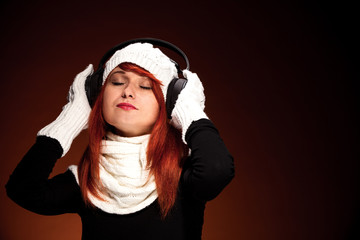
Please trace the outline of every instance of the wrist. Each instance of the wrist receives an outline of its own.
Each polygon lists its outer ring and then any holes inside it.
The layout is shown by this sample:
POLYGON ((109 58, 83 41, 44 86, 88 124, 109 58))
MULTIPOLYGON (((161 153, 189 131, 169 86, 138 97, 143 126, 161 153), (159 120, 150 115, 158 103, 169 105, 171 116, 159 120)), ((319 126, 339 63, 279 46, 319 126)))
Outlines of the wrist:
POLYGON ((187 106, 187 104, 177 104, 173 111, 171 123, 177 128, 181 130, 182 134, 182 139, 185 144, 186 144, 185 137, 187 130, 191 124, 193 122, 202 119, 209 119, 205 112, 204 112, 202 107, 198 105, 187 106))
POLYGON ((71 144, 73 140, 81 131, 87 127, 88 119, 89 114, 91 110, 90 107, 84 104, 77 104, 69 103, 64 106, 63 110, 60 115, 56 119, 56 120, 51 123, 40 130, 37 135, 40 136, 46 136, 58 140, 61 145, 63 149, 62 157, 67 153, 70 148, 71 144))

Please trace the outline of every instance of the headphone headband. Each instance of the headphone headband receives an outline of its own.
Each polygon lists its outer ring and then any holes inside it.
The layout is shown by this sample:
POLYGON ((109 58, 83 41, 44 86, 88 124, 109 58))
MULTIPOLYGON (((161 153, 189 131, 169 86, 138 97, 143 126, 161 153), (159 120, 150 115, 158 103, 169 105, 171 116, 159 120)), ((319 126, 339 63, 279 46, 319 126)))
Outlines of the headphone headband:
MULTIPOLYGON (((137 39, 132 39, 121 43, 115 46, 111 49, 104 55, 100 61, 98 68, 98 69, 103 67, 104 65, 115 52, 131 44, 139 42, 142 43, 149 43, 163 47, 164 47, 171 50, 175 52, 179 55, 185 60, 186 64, 186 70, 190 70, 190 66, 189 61, 185 53, 179 48, 175 45, 171 43, 164 40, 153 38, 135 38, 137 39)), ((178 70, 178 72, 182 72, 182 71, 179 66, 176 62, 170 59, 175 65, 178 70)))

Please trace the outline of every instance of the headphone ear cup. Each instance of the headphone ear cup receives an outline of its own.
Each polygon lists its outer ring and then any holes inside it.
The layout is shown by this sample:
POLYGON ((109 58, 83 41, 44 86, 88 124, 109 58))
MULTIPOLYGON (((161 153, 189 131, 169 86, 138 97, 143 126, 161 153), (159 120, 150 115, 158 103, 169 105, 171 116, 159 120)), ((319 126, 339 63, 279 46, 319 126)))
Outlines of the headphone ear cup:
POLYGON ((91 107, 92 108, 95 103, 96 99, 99 94, 102 86, 102 82, 103 70, 102 68, 91 75, 87 77, 86 81, 85 82, 85 89, 87 97, 89 104, 91 107))
POLYGON ((92 107, 91 100, 91 79, 93 75, 94 74, 87 76, 87 77, 85 81, 85 90, 88 101, 90 106, 92 107))
POLYGON ((179 95, 182 90, 186 85, 187 83, 187 79, 183 78, 174 78, 170 83, 167 90, 166 101, 166 105, 167 115, 168 119, 171 119, 171 114, 174 108, 179 95))

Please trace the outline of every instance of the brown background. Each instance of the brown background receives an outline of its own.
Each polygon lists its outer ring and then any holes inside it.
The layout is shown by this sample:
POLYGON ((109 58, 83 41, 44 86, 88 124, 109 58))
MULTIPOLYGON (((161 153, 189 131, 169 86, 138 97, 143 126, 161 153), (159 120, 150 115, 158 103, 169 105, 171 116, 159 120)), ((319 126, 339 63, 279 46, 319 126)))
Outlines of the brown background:
MULTIPOLYGON (((275 240, 290 239, 349 239, 359 233, 359 165, 358 161, 359 119, 355 117, 359 107, 357 103, 359 90, 355 83, 359 80, 355 70, 356 47, 359 41, 354 37, 357 30, 354 6, 313 4, 309 6, 291 5, 279 7, 272 5, 256 7, 229 0, 199 3, 167 1, 160 2, 86 1, 57 2, 32 0, 26 3, 2 1, 0 13, 1 39, 1 118, 0 231, 0 239, 81 239, 81 223, 78 215, 44 216, 37 215, 21 208, 7 198, 4 186, 10 174, 23 155, 34 142, 37 131, 56 118, 66 101, 66 95, 75 75, 90 63, 97 64, 101 56, 114 45, 128 39, 147 36, 165 39, 177 45, 187 53, 193 71, 198 73, 204 85, 207 98, 206 111, 219 130, 235 160, 236 177, 220 196, 207 204, 204 231, 204 240, 223 239, 275 240)), ((87 133, 83 132, 74 142, 70 151, 55 167, 53 174, 65 171, 69 164, 76 164, 86 145, 87 133)))

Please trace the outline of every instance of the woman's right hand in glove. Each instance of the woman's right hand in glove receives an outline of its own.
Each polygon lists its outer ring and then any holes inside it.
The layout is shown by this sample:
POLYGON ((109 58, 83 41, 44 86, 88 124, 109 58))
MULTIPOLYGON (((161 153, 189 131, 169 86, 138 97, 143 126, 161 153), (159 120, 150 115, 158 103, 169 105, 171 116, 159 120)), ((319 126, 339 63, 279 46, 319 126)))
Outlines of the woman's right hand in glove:
POLYGON ((86 69, 78 74, 75 78, 73 83, 70 88, 68 95, 68 103, 63 107, 62 111, 55 121, 54 121, 39 131, 37 135, 39 136, 41 135, 50 137, 59 141, 63 149, 62 157, 67 153, 70 148, 71 144, 73 140, 82 130, 87 128, 88 120, 91 110, 91 108, 88 102, 85 90, 85 81, 87 77, 93 73, 93 67, 91 63, 86 69))

